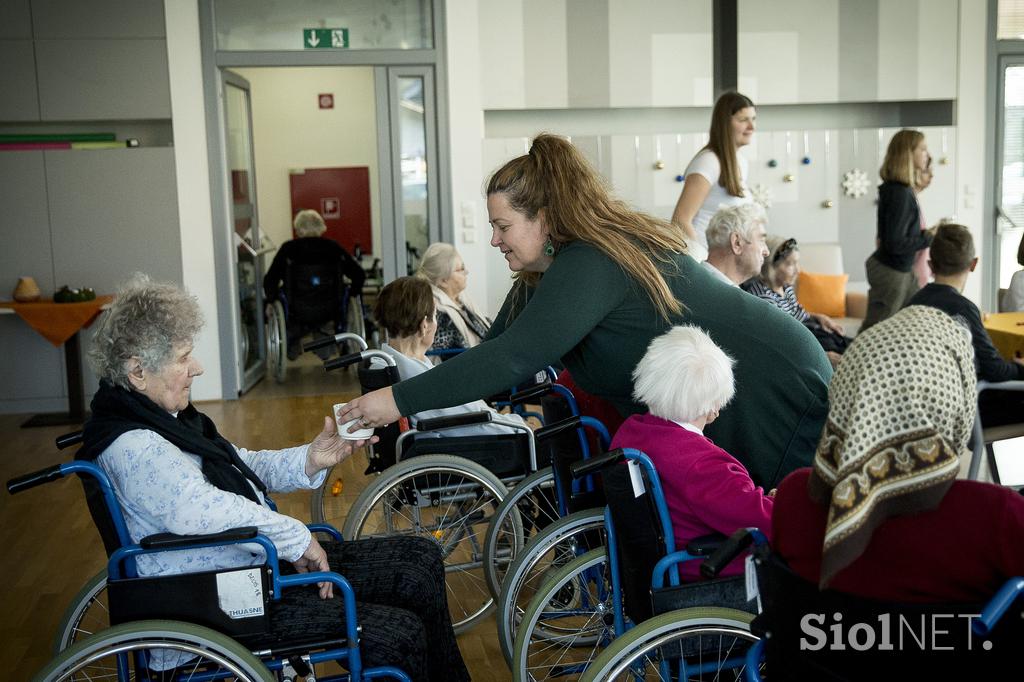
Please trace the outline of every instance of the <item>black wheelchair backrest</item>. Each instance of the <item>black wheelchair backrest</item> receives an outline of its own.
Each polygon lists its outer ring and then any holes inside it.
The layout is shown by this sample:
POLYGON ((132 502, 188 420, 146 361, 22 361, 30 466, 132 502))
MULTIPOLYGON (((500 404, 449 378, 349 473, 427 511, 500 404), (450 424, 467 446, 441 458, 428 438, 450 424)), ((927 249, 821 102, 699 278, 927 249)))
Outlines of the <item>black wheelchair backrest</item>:
POLYGON ((604 493, 614 526, 616 547, 623 592, 623 607, 627 616, 637 624, 652 616, 650 593, 653 569, 658 560, 667 553, 661 522, 651 492, 651 484, 643 467, 633 467, 643 482, 643 492, 637 495, 630 472, 630 464, 620 463, 605 467, 602 471, 604 493))
POLYGON ((317 263, 300 263, 287 260, 284 290, 289 301, 288 318, 294 318, 294 322, 305 325, 318 325, 333 320, 341 320, 340 310, 345 298, 346 285, 343 280, 340 265, 337 261, 317 263))

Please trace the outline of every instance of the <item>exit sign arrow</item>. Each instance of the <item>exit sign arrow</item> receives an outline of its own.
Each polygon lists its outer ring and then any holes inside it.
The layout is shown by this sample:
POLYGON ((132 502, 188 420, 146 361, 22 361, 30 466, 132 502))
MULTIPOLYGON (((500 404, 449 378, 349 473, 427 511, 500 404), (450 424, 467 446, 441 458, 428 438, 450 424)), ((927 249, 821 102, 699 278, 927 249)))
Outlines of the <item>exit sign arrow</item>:
POLYGON ((349 32, 347 28, 308 28, 303 30, 303 49, 326 49, 349 48, 349 32))

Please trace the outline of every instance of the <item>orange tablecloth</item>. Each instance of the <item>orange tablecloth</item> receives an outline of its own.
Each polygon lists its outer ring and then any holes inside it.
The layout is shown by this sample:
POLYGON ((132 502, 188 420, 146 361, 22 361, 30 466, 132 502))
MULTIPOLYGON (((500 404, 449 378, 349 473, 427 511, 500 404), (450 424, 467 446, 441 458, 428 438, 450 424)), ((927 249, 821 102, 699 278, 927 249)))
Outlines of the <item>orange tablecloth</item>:
POLYGON ((1015 312, 1011 313, 998 313, 990 314, 984 319, 983 323, 991 338, 995 347, 1004 358, 1011 361, 1015 357, 1024 357, 1024 312, 1015 312))
POLYGON ((49 299, 29 303, 9 302, 0 302, 0 308, 10 308, 35 330, 54 345, 59 347, 81 329, 90 325, 99 314, 102 308, 113 300, 113 295, 103 295, 91 301, 74 303, 55 303, 49 299))

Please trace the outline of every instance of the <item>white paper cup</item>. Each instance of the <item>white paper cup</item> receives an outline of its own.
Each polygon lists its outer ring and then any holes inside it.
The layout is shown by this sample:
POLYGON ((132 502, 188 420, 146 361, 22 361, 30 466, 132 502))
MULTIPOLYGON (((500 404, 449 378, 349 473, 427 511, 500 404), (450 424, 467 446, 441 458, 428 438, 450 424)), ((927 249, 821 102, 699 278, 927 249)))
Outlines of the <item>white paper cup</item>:
POLYGON ((368 440, 374 434, 374 429, 371 427, 362 428, 350 433, 349 428, 357 424, 358 420, 354 419, 342 423, 339 419, 339 414, 347 403, 340 403, 333 406, 334 416, 338 431, 340 437, 347 440, 368 440))

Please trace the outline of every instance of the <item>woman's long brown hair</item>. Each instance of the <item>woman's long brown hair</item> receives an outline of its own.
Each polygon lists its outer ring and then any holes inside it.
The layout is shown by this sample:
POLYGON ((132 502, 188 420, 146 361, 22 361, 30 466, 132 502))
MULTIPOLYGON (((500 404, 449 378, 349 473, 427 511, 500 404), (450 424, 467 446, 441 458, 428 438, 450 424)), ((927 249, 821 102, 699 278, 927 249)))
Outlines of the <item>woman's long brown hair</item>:
POLYGON ((741 93, 729 91, 720 96, 713 109, 708 144, 703 148, 713 152, 719 160, 720 166, 719 184, 732 196, 743 197, 742 182, 732 128, 732 116, 742 109, 755 107, 753 102, 741 93))
MULTIPOLYGON (((577 149, 565 139, 549 134, 541 134, 534 140, 529 153, 511 160, 493 174, 488 182, 487 195, 503 194, 512 208, 533 221, 542 210, 552 243, 556 249, 576 239, 592 244, 620 266, 627 274, 641 284, 660 313, 667 320, 683 311, 659 269, 658 263, 671 263, 671 254, 685 252, 686 248, 681 232, 670 223, 632 209, 623 202, 612 197, 604 181, 577 149)), ((516 275, 520 283, 535 285, 539 280, 540 274, 521 272, 516 275)))

